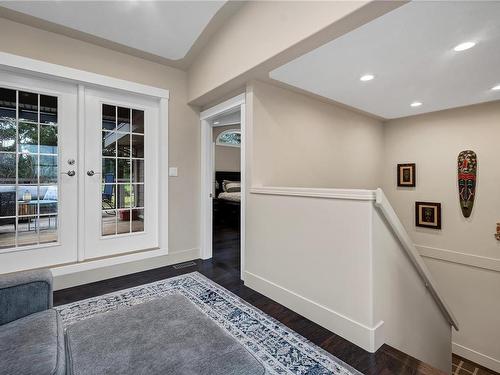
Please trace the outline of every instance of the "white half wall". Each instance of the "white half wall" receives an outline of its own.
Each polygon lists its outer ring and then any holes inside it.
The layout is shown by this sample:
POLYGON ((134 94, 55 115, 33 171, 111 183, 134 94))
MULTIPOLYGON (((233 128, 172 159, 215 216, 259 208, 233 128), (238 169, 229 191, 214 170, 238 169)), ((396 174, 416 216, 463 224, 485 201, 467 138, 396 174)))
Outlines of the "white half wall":
MULTIPOLYGON (((247 197, 247 227, 245 284, 367 350, 374 352, 373 337, 378 321, 374 323, 370 306, 372 300, 371 275, 370 236, 372 200, 353 200, 327 199, 297 196, 258 194, 250 193, 247 197)), ((328 189, 308 189, 319 194, 328 189)), ((365 199, 371 199, 371 193, 366 190, 365 199)))
POLYGON ((370 352, 375 352, 384 342, 447 373, 451 371, 451 327, 399 241, 374 205, 375 192, 370 190, 323 189, 278 187, 252 187, 248 196, 245 284, 370 352))

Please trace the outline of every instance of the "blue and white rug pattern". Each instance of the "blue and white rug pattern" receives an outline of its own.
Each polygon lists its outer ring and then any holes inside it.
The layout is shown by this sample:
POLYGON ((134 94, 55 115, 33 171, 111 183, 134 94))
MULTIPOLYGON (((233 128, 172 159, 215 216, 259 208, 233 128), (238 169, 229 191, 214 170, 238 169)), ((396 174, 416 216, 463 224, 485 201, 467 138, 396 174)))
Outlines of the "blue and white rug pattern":
POLYGON ((222 287, 197 272, 183 275, 159 281, 56 307, 62 317, 65 326, 81 320, 90 318, 95 315, 135 305, 153 299, 168 295, 179 293, 185 296, 205 314, 236 339, 264 365, 268 374, 277 375, 287 374, 294 375, 356 375, 360 373, 340 360, 310 342, 298 334, 222 287))

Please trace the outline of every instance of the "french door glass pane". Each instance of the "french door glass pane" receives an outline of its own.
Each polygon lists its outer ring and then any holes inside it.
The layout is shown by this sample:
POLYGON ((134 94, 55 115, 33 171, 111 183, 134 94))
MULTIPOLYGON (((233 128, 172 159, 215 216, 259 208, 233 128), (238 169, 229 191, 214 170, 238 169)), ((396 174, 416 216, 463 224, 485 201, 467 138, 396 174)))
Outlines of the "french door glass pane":
POLYGON ((129 133, 130 131, 130 110, 131 109, 127 108, 118 107, 117 114, 117 130, 121 132, 124 132, 129 133))
POLYGON ((18 94, 19 97, 18 102, 19 121, 33 122, 36 123, 38 122, 38 94, 34 93, 25 92, 19 91, 18 94))
POLYGON ((36 245, 44 243, 57 242, 58 186, 58 140, 57 135, 58 97, 4 88, 0 88, 0 248, 5 248, 36 245))
POLYGON ((19 150, 20 152, 33 153, 38 153, 38 125, 32 123, 20 122, 18 126, 19 150))
POLYGON ((103 210, 107 210, 116 208, 116 185, 114 184, 105 184, 103 185, 102 194, 102 206, 103 210))
POLYGON ((17 224, 17 246, 25 246, 34 245, 38 244, 38 216, 28 216, 26 217, 19 217, 17 224))
POLYGON ((52 125, 57 124, 57 114, 58 106, 56 97, 44 95, 40 95, 40 123, 45 124, 50 124, 52 125))
POLYGON ((16 239, 16 227, 15 223, 16 219, 15 218, 0 218, 0 249, 9 248, 15 247, 16 239))
POLYGON ((118 159, 117 164, 118 162, 117 177, 117 181, 120 182, 130 182, 130 159, 118 159))
POLYGON ((57 215, 43 215, 45 216, 40 216, 39 221, 39 239, 40 243, 46 243, 57 242, 57 229, 58 219, 57 215))
POLYGON ((0 153, 0 185, 9 184, 16 184, 16 153, 0 153))
POLYGON ((131 146, 132 153, 132 157, 137 158, 144 158, 144 136, 142 135, 133 134, 132 137, 132 148, 131 146))
POLYGON ((107 105, 103 105, 102 110, 102 129, 110 130, 114 130, 116 127, 116 108, 115 106, 107 105))
POLYGON ((117 143, 117 147, 118 157, 130 157, 130 134, 128 133, 116 133, 117 143))
POLYGON ((136 109, 132 110, 132 132, 134 133, 138 133, 143 134, 144 132, 144 112, 140 110, 134 110, 136 109))
POLYGON ((102 104, 102 147, 101 151, 102 159, 102 221, 101 230, 102 236, 106 236, 144 231, 144 172, 145 168, 144 153, 144 111, 125 107, 119 107, 107 104, 102 104), (140 210, 132 209, 139 206, 140 210))
POLYGON ((132 221, 131 225, 132 229, 132 232, 140 232, 144 231, 144 210, 142 209, 133 209, 132 212, 132 221))
POLYGON ((102 155, 105 156, 115 157, 116 155, 116 134, 115 132, 103 131, 102 134, 102 155))
POLYGON ((3 117, 1 112, 0 115, 0 151, 5 151, 16 152, 16 130, 15 111, 13 111, 14 118, 7 117, 3 117))
POLYGON ((144 160, 138 159, 132 159, 132 182, 136 183, 143 182, 144 182, 144 160))
POLYGON ((102 212, 102 236, 106 236, 115 235, 116 233, 116 210, 112 210, 108 209, 102 212))
POLYGON ((114 158, 107 158, 107 157, 102 159, 102 182, 106 184, 112 183, 116 182, 116 159, 114 158))
POLYGON ((117 224, 117 234, 121 234, 130 233, 130 210, 120 210, 118 211, 117 224))
POLYGON ((40 155, 40 182, 45 183, 51 183, 56 184, 58 177, 58 157, 51 155, 40 155))
POLYGON ((133 184, 133 189, 132 193, 133 197, 132 207, 144 207, 144 184, 133 184))
POLYGON ((117 196, 118 206, 117 208, 129 208, 131 205, 131 185, 129 184, 120 184, 116 187, 118 188, 117 196))
POLYGON ((36 185, 38 182, 38 154, 33 155, 33 154, 26 153, 24 154, 19 154, 18 161, 18 183, 25 184, 32 184, 36 185))
POLYGON ((58 154, 58 150, 57 127, 55 126, 41 125, 40 128, 40 153, 45 154, 51 154, 56 155, 58 154))
POLYGON ((14 217, 15 220, 16 212, 16 186, 10 186, 0 185, 0 228, 3 222, 9 222, 11 221, 2 219, 6 217, 14 217))

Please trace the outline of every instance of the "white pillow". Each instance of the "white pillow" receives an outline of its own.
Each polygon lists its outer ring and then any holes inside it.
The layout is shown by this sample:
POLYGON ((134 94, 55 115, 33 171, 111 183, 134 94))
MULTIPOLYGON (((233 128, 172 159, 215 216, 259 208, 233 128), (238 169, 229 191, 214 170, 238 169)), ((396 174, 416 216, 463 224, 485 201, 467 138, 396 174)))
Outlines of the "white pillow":
POLYGON ((240 192, 241 190, 241 182, 237 181, 232 181, 224 180, 223 183, 223 190, 226 192, 240 192))

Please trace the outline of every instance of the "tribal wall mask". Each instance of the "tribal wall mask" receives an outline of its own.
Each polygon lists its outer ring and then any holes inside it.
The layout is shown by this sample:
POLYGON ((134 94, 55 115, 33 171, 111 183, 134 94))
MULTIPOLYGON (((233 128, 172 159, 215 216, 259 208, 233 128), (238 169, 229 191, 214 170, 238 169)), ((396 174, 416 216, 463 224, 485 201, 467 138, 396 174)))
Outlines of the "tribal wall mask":
POLYGON ((473 208, 476 190, 477 162, 477 157, 475 152, 470 150, 459 152, 458 159, 458 183, 460 203, 461 209, 464 217, 470 217, 473 208))

